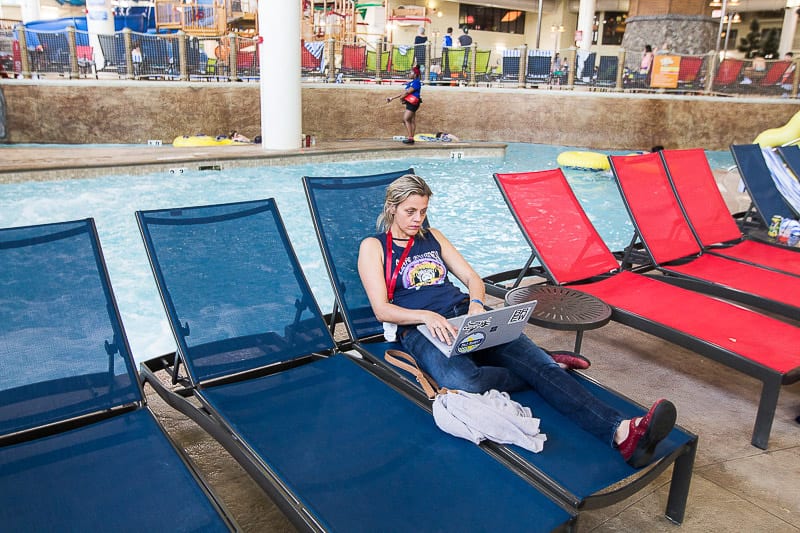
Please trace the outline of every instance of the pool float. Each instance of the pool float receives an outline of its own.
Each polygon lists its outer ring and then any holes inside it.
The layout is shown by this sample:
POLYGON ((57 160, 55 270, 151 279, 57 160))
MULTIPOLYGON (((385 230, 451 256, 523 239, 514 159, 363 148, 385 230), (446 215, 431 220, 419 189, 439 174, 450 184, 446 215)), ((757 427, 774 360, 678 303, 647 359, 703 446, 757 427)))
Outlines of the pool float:
POLYGON ((607 155, 602 153, 583 151, 568 151, 560 153, 557 157, 557 162, 560 166, 584 170, 610 170, 610 164, 607 155))
POLYGON ((795 144, 800 138, 800 110, 783 126, 776 128, 768 129, 762 132, 755 138, 754 143, 758 144, 762 147, 769 147, 782 146, 788 144, 795 144))
MULTIPOLYGON (((414 135, 414 140, 417 142, 453 142, 453 140, 449 134, 445 134, 441 137, 436 137, 436 134, 432 133, 419 133, 414 135)), ((393 140, 402 141, 406 139, 406 136, 393 136, 393 140)))
POLYGON ((206 135, 195 135, 191 136, 186 135, 177 137, 173 141, 173 147, 197 147, 220 146, 234 144, 233 140, 226 136, 220 136, 214 137, 206 135))
POLYGON ((446 133, 439 137, 437 137, 435 133, 421 133, 414 136, 415 141, 420 142, 452 142, 453 140, 450 135, 446 133))

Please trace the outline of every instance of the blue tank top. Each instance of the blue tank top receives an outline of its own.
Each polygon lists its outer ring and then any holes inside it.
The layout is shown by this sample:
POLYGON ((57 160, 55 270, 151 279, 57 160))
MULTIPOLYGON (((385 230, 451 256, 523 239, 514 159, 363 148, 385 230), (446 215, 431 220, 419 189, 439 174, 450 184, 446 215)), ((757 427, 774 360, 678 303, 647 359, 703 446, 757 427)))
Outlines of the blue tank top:
MULTIPOLYGON (((425 237, 416 236, 412 247, 398 274, 393 303, 404 308, 429 310, 442 314, 449 312, 454 306, 463 301, 467 296, 448 279, 448 270, 441 256, 441 246, 429 232, 425 237)), ((393 242, 392 267, 393 272, 405 248, 393 242)), ((381 243, 385 255, 386 233, 374 235, 381 243)))

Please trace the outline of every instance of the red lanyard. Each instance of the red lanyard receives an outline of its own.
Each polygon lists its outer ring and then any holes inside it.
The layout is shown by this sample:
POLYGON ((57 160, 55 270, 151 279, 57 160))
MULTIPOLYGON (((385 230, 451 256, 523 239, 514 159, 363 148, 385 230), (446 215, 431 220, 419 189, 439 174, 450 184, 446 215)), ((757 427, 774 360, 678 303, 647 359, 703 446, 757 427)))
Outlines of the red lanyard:
POLYGON ((393 247, 393 238, 390 230, 387 231, 386 254, 385 260, 386 262, 386 280, 388 301, 392 302, 399 272, 404 262, 408 256, 414 241, 413 235, 410 237, 398 262, 395 268, 392 271, 393 247))

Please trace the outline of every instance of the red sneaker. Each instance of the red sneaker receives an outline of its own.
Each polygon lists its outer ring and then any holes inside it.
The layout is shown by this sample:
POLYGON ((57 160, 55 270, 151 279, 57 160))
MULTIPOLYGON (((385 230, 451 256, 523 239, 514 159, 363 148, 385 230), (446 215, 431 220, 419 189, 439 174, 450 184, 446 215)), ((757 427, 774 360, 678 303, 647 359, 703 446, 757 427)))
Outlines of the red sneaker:
POLYGON ((629 436, 617 446, 625 461, 635 468, 641 468, 650 462, 657 444, 667 436, 675 425, 677 414, 675 406, 669 400, 661 399, 656 401, 645 416, 638 419, 638 424, 634 425, 637 419, 630 419, 629 436))
POLYGON ((587 358, 579 354, 568 351, 557 351, 549 353, 553 360, 564 368, 570 370, 576 369, 580 370, 584 370, 589 368, 591 364, 587 358))

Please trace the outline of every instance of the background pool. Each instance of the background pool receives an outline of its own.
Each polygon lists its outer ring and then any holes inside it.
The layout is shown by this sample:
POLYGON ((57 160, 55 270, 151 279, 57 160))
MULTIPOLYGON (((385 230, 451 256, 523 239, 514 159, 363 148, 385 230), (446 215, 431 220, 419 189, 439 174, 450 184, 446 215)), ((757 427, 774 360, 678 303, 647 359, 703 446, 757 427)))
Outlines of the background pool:
MULTIPOLYGON (((310 218, 300 178, 304 175, 349 175, 370 174, 412 167, 429 182, 434 192, 429 211, 432 223, 449 237, 482 276, 522 266, 529 254, 529 250, 492 179, 493 172, 515 172, 555 168, 559 152, 578 148, 516 143, 510 144, 505 158, 483 158, 458 160, 410 158, 377 161, 252 168, 225 169, 221 171, 190 171, 184 174, 116 175, 103 178, 64 181, 0 184, 0 227, 18 226, 95 217, 111 279, 136 361, 173 351, 175 347, 153 279, 134 218, 134 211, 248 200, 275 197, 286 223, 289 235, 324 313, 332 310, 333 298, 310 218)), ((595 226, 611 249, 620 249, 631 239, 632 227, 613 180, 608 173, 567 170, 568 179, 595 226)), ((708 152, 713 168, 728 168, 734 163, 728 152, 708 152)))

